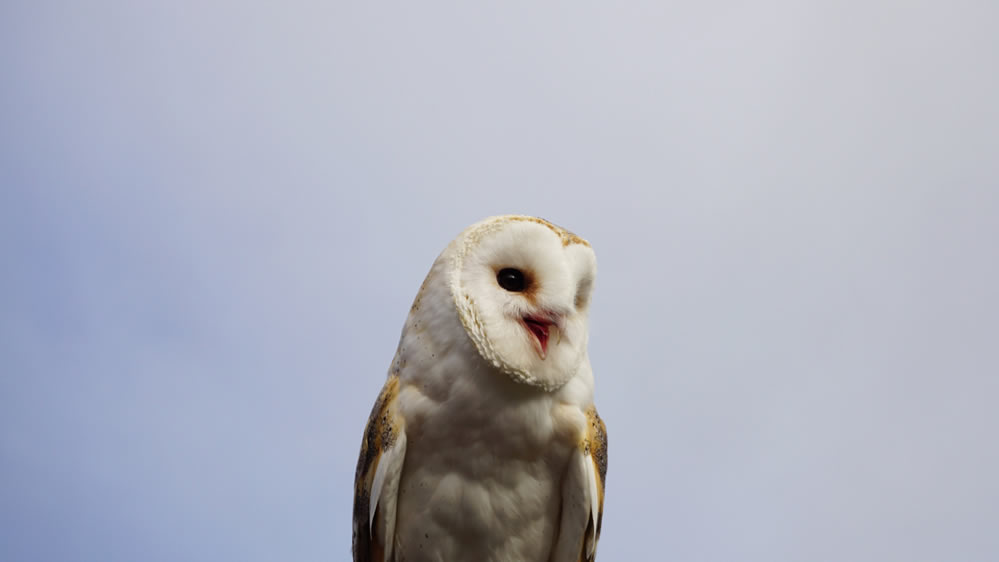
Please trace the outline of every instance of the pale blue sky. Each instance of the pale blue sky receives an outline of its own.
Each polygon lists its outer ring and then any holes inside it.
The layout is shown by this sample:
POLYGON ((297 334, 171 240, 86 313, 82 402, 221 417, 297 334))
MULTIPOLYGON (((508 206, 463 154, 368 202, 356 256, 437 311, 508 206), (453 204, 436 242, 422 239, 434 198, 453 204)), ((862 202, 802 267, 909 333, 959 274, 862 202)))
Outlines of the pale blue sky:
POLYGON ((18 2, 0 9, 0 429, 0 559, 7 561, 323 561, 348 559, 353 468, 364 422, 390 362, 408 306, 434 257, 461 228, 486 216, 511 212, 542 215, 590 239, 600 262, 590 342, 599 406, 610 432, 610 466, 601 560, 880 562, 993 561, 999 558, 999 79, 999 10, 993 2, 548 3, 368 5, 328 2, 210 2, 18 2))

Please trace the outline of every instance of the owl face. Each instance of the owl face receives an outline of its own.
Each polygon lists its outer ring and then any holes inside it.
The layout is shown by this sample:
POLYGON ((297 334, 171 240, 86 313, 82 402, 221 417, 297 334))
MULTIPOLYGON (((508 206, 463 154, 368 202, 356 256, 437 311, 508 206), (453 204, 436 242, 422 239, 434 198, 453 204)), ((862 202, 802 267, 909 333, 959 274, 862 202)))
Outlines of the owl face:
POLYGON ((585 356, 588 335, 587 313, 596 270, 595 255, 587 242, 559 227, 534 217, 504 216, 485 220, 467 229, 458 240, 451 264, 451 292, 463 326, 482 356, 492 364, 518 381, 550 390, 558 388, 572 376, 585 356))

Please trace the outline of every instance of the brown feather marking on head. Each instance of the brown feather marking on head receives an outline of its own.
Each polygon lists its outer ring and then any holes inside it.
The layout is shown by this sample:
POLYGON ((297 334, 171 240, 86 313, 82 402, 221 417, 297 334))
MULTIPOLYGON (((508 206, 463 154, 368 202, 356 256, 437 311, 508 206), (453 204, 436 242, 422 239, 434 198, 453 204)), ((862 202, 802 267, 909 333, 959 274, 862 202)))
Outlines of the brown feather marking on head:
POLYGON ((517 220, 527 222, 532 222, 543 225, 550 229, 559 236, 562 242, 563 246, 567 246, 571 244, 579 244, 590 247, 589 242, 568 230, 546 220, 541 218, 529 216, 512 216, 510 220, 517 220))

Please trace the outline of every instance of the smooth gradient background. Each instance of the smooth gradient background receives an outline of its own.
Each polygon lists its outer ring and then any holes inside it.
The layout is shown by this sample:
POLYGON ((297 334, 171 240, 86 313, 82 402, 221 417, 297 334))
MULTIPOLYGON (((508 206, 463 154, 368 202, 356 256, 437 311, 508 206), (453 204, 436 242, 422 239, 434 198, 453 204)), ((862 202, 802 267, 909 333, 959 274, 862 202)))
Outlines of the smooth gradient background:
POLYGON ((486 216, 511 212, 541 215, 590 239, 600 261, 589 348, 597 379, 597 403, 610 431, 610 468, 600 560, 850 562, 995 561, 999 558, 999 6, 993 2, 505 2, 501 4, 193 1, 151 2, 5 2, 0 13, 0 560, 20 561, 339 561, 349 557, 352 478, 362 427, 389 365, 408 306, 434 257, 463 227, 486 216))

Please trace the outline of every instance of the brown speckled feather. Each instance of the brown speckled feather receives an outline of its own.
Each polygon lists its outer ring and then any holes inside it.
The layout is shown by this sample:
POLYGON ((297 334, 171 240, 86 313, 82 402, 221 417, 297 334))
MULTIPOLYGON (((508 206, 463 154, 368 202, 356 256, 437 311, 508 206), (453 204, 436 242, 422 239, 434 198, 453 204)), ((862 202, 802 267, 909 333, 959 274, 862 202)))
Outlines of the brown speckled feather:
POLYGON ((374 477, 383 453, 392 447, 399 436, 400 428, 395 416, 394 408, 399 388, 399 377, 393 373, 386 382, 370 414, 362 442, 355 477, 355 492, 353 510, 353 526, 352 549, 355 562, 384 562, 385 552, 385 537, 376 536, 379 525, 369 526, 370 515, 369 510, 374 477))
MULTIPOLYGON (((597 478, 596 485, 598 496, 598 510, 596 522, 591 520, 588 525, 596 525, 595 542, 599 540, 601 530, 608 457, 606 426, 598 414, 595 407, 591 406, 586 412, 588 423, 585 450, 594 466, 594 472, 597 478)), ((595 558, 595 543, 593 547, 593 556, 589 558, 585 557, 587 549, 585 543, 581 551, 580 561, 593 562, 595 558)), ((589 537, 592 529, 588 527, 585 536, 589 537)))

